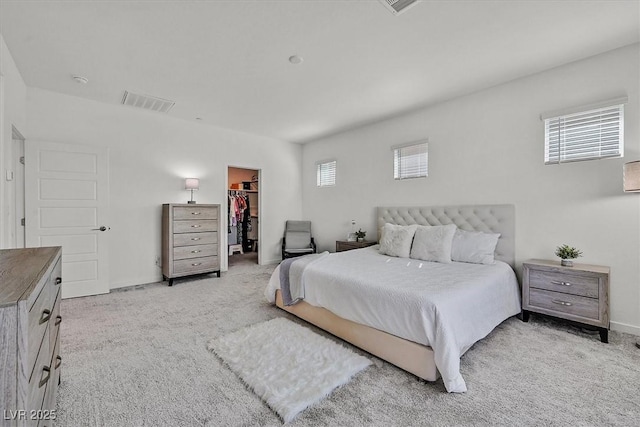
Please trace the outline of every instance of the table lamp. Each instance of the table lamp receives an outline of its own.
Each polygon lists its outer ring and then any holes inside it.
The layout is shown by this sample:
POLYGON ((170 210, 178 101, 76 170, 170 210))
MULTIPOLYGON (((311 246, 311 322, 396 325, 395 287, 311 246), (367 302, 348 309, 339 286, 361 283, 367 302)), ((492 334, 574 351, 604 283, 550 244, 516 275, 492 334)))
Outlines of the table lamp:
POLYGON ((197 202, 193 200, 193 193, 194 191, 199 189, 199 179, 195 178, 186 178, 185 181, 185 189, 191 191, 191 200, 186 203, 190 204, 194 204, 197 202))

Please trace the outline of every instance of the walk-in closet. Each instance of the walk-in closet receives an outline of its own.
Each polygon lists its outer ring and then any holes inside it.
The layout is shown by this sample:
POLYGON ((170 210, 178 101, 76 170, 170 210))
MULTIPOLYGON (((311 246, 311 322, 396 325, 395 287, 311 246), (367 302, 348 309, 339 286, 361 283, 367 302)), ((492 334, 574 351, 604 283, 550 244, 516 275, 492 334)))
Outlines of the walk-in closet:
POLYGON ((228 268, 244 264, 253 264, 258 263, 259 228, 259 170, 248 169, 235 167, 228 167, 228 180, 229 186, 228 191, 227 216, 228 231, 228 268))

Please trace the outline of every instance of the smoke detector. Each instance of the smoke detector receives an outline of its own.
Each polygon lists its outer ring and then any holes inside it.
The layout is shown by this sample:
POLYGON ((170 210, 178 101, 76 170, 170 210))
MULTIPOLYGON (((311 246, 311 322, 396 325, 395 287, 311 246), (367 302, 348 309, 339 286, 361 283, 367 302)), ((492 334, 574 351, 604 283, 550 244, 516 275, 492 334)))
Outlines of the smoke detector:
POLYGON ((122 100, 122 104, 140 108, 148 110, 166 113, 175 105, 174 101, 164 99, 147 95, 138 94, 131 92, 125 90, 124 95, 122 100))
POLYGON ((420 0, 379 0, 385 7, 395 15, 399 15, 417 3, 420 0))

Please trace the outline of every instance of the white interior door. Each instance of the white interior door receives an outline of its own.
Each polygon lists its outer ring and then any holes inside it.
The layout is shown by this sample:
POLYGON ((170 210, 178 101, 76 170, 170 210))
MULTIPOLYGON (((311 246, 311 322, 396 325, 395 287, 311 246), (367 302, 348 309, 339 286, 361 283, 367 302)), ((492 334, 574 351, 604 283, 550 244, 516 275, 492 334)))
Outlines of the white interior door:
POLYGON ((25 144, 25 197, 26 247, 62 246, 62 298, 109 293, 108 268, 108 153, 106 148, 90 146, 27 140, 25 144))

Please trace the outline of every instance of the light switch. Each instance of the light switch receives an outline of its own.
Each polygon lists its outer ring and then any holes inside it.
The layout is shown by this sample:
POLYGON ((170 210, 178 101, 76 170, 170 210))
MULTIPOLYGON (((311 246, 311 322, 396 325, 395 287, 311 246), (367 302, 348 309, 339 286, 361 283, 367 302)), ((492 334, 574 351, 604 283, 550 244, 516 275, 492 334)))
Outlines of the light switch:
POLYGON ((14 172, 9 170, 7 170, 6 173, 6 181, 13 181, 14 177, 14 172))

